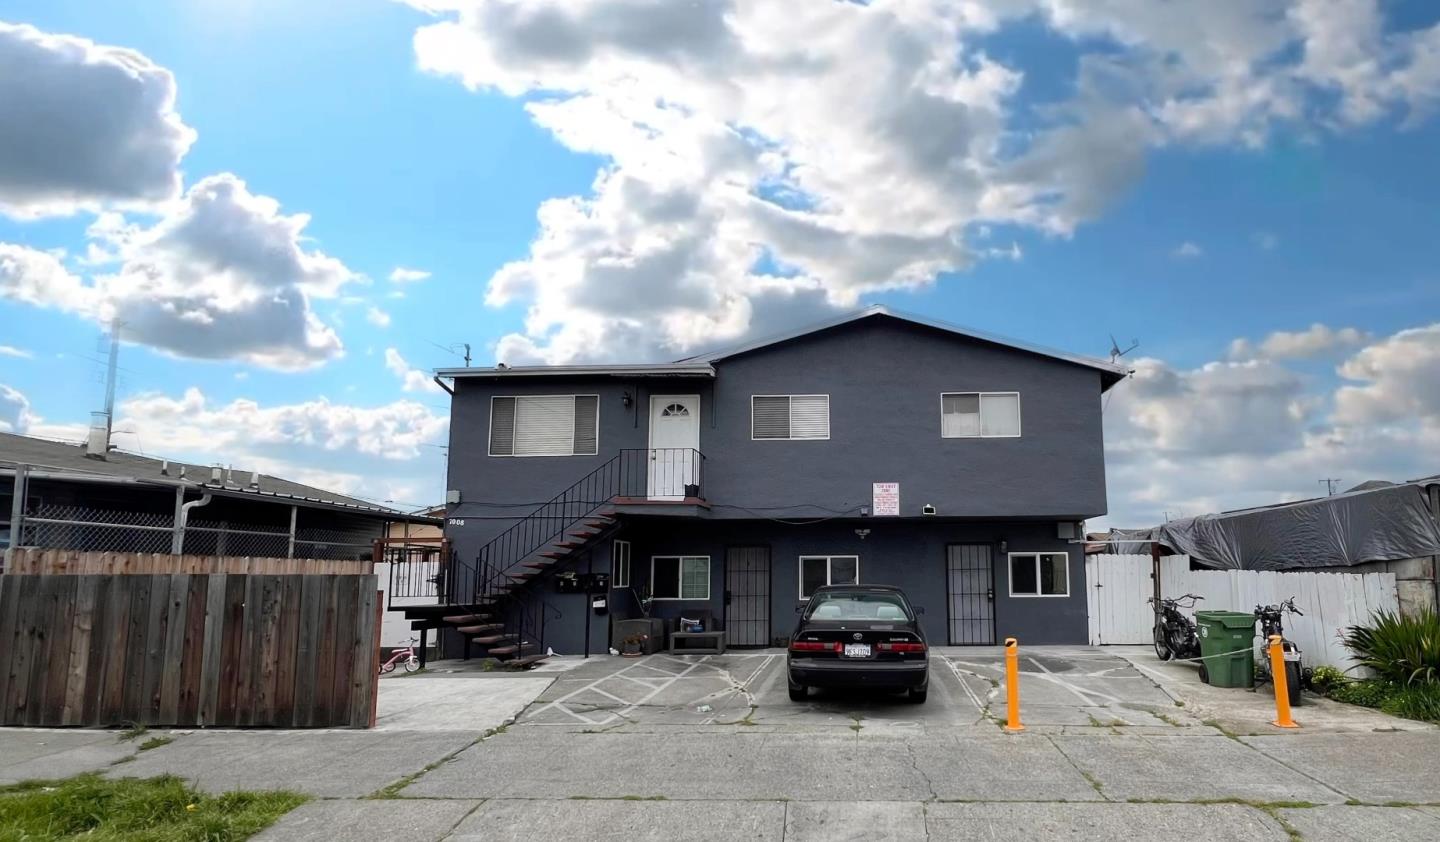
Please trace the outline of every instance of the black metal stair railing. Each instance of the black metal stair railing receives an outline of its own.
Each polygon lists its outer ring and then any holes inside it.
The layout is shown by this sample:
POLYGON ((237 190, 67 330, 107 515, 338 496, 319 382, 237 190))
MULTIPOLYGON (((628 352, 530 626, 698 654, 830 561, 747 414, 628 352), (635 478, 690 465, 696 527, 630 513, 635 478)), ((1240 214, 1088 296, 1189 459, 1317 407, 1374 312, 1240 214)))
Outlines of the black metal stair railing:
POLYGON ((564 536, 567 531, 617 499, 664 500, 703 499, 704 455, 692 448, 650 448, 646 449, 625 449, 481 547, 476 556, 476 570, 481 574, 474 594, 478 599, 492 594, 521 563, 564 536))

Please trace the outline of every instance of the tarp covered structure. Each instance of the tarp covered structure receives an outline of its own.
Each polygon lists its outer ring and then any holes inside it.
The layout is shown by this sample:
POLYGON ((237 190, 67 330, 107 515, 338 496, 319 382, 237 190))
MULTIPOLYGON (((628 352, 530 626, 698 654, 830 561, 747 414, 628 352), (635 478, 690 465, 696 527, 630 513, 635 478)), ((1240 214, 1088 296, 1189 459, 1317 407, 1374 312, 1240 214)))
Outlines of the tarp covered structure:
POLYGON ((1373 561, 1392 561, 1440 554, 1440 526, 1430 508, 1428 487, 1440 485, 1440 477, 1377 488, 1371 488, 1288 504, 1187 518, 1143 530, 1116 530, 1111 533, 1112 553, 1150 553, 1151 542, 1159 542, 1167 553, 1187 554, 1192 561, 1209 567, 1260 570, 1284 570, 1345 567, 1373 561))

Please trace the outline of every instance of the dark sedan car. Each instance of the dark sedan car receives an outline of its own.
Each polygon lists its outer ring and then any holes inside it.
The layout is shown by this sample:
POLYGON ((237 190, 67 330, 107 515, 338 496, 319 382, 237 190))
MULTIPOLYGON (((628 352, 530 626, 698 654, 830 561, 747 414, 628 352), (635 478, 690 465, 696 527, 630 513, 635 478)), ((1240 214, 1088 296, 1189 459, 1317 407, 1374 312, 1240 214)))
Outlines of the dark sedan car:
POLYGON ((806 698, 810 687, 870 687, 908 690, 909 701, 923 703, 928 693, 928 647, 913 609, 900 588, 877 585, 847 585, 819 587, 802 609, 802 615, 790 641, 787 662, 790 699, 798 701, 806 698))

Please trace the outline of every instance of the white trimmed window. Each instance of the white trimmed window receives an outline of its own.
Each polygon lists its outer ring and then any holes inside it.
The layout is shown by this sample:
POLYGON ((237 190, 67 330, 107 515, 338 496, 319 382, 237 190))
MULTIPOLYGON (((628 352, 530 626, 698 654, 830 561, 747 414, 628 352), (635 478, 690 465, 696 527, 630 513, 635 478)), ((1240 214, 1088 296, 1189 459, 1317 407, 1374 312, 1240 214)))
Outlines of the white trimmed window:
POLYGON ((626 588, 630 587, 631 563, 631 542, 622 540, 614 540, 612 547, 612 565, 611 588, 626 588))
POLYGON ((1017 597, 1069 597, 1068 553, 1009 553, 1010 595, 1017 597))
POLYGON ((1020 395, 1015 392, 982 392, 978 393, 942 393, 942 437, 950 438, 963 437, 1019 437, 1021 433, 1020 395))
POLYGON ((831 585, 858 584, 859 559, 853 555, 839 556, 817 555, 806 555, 799 558, 799 567, 800 599, 807 599, 820 587, 831 585))
POLYGON ((549 396, 494 396, 491 407, 489 456, 553 456, 596 455, 598 451, 598 395, 553 395, 549 396))
POLYGON ((710 558, 706 556, 654 556, 652 560, 650 597, 657 600, 708 600, 710 596, 710 558))
POLYGON ((821 440, 830 438, 829 395, 754 395, 752 399, 752 440, 821 440))

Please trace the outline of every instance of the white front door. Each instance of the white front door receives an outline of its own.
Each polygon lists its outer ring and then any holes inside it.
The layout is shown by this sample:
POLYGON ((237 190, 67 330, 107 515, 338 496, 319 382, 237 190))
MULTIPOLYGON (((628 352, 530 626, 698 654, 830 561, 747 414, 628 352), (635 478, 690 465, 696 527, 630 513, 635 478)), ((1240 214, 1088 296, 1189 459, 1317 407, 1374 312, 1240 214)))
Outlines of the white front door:
POLYGON ((698 395, 652 395, 650 407, 648 485, 648 498, 654 500, 680 500, 685 498, 685 485, 697 484, 699 452, 700 400, 698 395))

